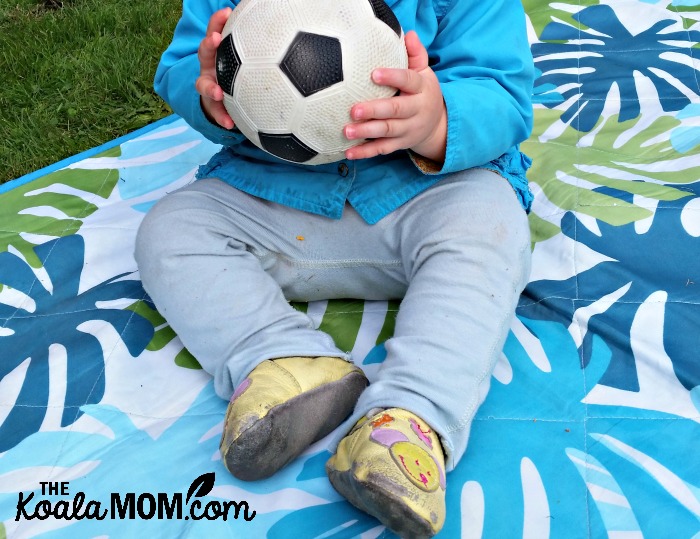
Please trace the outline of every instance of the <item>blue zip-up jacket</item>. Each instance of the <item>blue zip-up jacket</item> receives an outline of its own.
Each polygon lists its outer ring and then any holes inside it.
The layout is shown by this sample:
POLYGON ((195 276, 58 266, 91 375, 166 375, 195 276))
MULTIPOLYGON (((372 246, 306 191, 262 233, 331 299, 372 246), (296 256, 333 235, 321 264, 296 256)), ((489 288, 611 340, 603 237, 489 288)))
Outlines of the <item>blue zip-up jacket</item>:
POLYGON ((314 166, 285 162, 260 150, 238 132, 227 130, 210 122, 204 115, 194 85, 200 71, 197 52, 211 16, 215 11, 238 3, 218 0, 184 0, 182 17, 177 26, 173 40, 162 56, 155 78, 155 89, 179 116, 213 142, 225 146, 197 174, 197 178, 216 177, 241 190, 261 198, 333 218, 340 218, 347 201, 367 222, 373 224, 450 173, 476 167, 491 169, 509 180, 525 209, 529 210, 532 197, 524 175, 531 162, 517 147, 529 136, 532 126, 531 94, 534 74, 533 63, 527 39, 524 12, 519 0, 387 0, 405 31, 415 30, 429 53, 430 63, 440 83, 447 111, 447 138, 445 162, 440 170, 428 166, 409 151, 398 151, 386 156, 314 166))

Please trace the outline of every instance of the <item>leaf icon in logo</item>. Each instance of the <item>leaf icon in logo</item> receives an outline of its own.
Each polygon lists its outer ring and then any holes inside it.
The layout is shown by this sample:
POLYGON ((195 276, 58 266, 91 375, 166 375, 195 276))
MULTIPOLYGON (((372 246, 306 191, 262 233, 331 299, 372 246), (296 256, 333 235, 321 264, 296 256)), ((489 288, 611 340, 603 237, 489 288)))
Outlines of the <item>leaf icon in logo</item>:
POLYGON ((197 497, 201 497, 207 495, 213 488, 215 481, 215 472, 209 472, 199 476, 193 481, 188 490, 185 503, 188 504, 193 494, 197 497))

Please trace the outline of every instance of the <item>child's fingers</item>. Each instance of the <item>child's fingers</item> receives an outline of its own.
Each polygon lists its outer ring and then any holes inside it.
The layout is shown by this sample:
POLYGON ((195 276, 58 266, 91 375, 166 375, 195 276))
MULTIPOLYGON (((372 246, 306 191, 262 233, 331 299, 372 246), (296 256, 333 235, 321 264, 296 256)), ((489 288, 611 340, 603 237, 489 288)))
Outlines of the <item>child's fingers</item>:
POLYGON ((391 98, 375 100, 358 104, 351 109, 351 118, 356 121, 363 121, 375 119, 408 118, 417 114, 418 110, 418 103, 410 96, 397 96, 391 98))
POLYGON ((409 31, 405 37, 405 43, 408 56, 408 68, 417 71, 421 71, 429 67, 429 62, 427 50, 426 50, 415 31, 409 31))
POLYGON ((217 11, 212 16, 209 21, 206 34, 209 35, 214 32, 220 33, 223 29, 232 11, 232 8, 227 7, 217 11))
POLYGON ((223 101, 223 91, 216 81, 216 80, 209 76, 201 76, 196 79, 195 86, 198 93, 202 96, 218 102, 223 101))
POLYGON ((231 129, 234 127, 234 123, 224 106, 222 101, 213 101, 203 97, 201 100, 202 108, 204 109, 205 113, 209 120, 214 122, 226 129, 231 129))
POLYGON ((210 115, 212 116, 217 123, 226 129, 231 129, 234 127, 234 123, 232 119, 224 107, 223 102, 220 101, 210 102, 209 111, 210 115))
POLYGON ((200 70, 202 71, 215 70, 216 54, 217 49, 221 41, 221 33, 215 32, 207 35, 201 42, 198 51, 198 57, 200 64, 200 70))
POLYGON ((377 139, 358 145, 346 150, 345 155, 348 160, 365 159, 379 155, 387 155, 401 148, 401 145, 396 142, 395 139, 377 139))
POLYGON ((201 42, 198 51, 198 56, 200 63, 200 67, 202 71, 211 70, 215 69, 216 51, 222 39, 221 34, 231 12, 231 8, 225 8, 214 13, 209 21, 205 38, 201 42))
POLYGON ((408 133, 412 122, 393 119, 383 119, 381 120, 374 120, 357 124, 351 124, 345 127, 344 131, 346 138, 351 140, 356 139, 369 139, 400 138, 405 137, 408 133))
POLYGON ((412 94, 416 94, 421 92, 423 85, 423 81, 419 72, 409 69, 383 68, 379 68, 372 71, 372 80, 377 84, 384 86, 390 86, 396 88, 404 93, 412 94))

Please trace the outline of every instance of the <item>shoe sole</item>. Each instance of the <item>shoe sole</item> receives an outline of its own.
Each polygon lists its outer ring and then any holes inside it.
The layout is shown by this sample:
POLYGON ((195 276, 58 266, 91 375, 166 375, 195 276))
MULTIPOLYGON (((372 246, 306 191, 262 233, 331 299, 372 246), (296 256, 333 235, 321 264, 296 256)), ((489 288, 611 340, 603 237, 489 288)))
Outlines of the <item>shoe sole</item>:
POLYGON ((326 436, 351 414, 360 395, 369 382, 361 372, 352 372, 339 380, 314 388, 272 408, 266 415, 241 434, 224 453, 225 465, 234 476, 244 481, 253 481, 269 477, 303 452, 308 446, 326 436))
POLYGON ((432 537, 436 534, 431 525, 410 509, 400 497, 388 491, 388 489, 399 489, 403 488, 389 481, 384 477, 378 474, 369 474, 366 481, 359 480, 355 475, 352 468, 346 471, 338 471, 326 466, 327 476, 335 490, 346 498, 352 505, 376 518, 390 530, 405 539, 427 539, 432 537))

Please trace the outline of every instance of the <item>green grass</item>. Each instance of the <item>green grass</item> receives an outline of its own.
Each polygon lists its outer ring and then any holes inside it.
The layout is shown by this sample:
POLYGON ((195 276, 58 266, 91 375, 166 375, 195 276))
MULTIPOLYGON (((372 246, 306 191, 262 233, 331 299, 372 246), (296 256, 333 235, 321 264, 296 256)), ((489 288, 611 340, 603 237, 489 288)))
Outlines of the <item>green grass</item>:
POLYGON ((152 81, 160 55, 169 42, 181 11, 181 0, 4 0, 0 0, 0 127, 0 184, 133 131, 169 114, 170 110, 152 90, 152 81))

